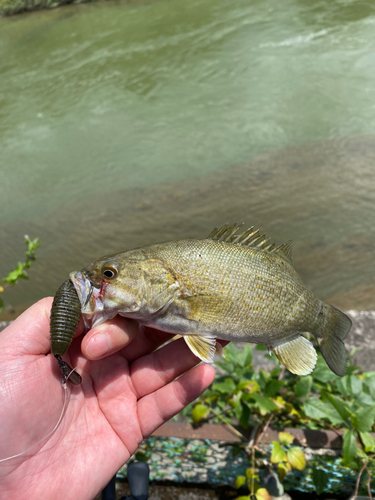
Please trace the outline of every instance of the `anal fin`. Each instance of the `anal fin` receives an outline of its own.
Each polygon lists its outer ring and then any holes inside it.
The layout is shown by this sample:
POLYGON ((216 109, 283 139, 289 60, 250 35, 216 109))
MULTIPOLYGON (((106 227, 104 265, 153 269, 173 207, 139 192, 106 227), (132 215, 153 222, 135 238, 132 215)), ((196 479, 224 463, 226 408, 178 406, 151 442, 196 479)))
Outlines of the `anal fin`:
POLYGON ((292 373, 299 375, 307 375, 312 372, 316 364, 317 358, 316 352, 311 342, 302 336, 300 335, 290 340, 285 342, 275 347, 271 347, 279 361, 292 373))
POLYGON ((189 334, 184 336, 185 341, 192 352, 196 356, 203 361, 209 363, 214 363, 214 356, 217 351, 220 355, 220 349, 221 345, 218 349, 217 346, 216 338, 212 336, 200 336, 189 334))

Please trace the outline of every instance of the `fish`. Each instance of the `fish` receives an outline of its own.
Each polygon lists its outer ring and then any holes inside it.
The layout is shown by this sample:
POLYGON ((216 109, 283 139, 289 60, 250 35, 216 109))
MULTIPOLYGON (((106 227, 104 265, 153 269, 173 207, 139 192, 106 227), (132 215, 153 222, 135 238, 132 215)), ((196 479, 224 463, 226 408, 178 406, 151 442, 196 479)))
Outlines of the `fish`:
MULTIPOLYGON (((339 377, 346 373, 347 358, 344 340, 351 329, 351 321, 344 313, 320 300, 304 284, 292 264, 292 241, 277 245, 253 227, 242 232, 243 223, 215 227, 206 239, 185 239, 149 245, 100 258, 80 271, 70 273, 69 278, 74 287, 81 306, 81 314, 87 330, 119 315, 136 320, 140 323, 169 333, 181 335, 192 352, 202 361, 212 363, 216 353, 222 356, 222 347, 218 340, 246 342, 265 345, 291 373, 305 375, 312 373, 318 357, 314 346, 303 334, 312 334, 329 368, 339 377)), ((64 349, 69 348, 69 342, 64 341, 64 349)))

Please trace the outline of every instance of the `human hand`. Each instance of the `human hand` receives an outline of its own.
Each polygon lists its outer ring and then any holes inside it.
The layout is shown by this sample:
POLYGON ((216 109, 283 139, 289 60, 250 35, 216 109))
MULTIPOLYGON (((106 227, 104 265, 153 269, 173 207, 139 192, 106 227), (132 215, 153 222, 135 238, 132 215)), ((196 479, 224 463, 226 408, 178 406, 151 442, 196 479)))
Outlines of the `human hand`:
POLYGON ((71 386, 71 393, 65 414, 56 430, 49 438, 45 438, 58 422, 63 406, 64 392, 61 385, 61 374, 56 361, 50 352, 49 321, 52 298, 45 298, 31 307, 0 334, 0 496, 5 499, 37 499, 92 500, 136 450, 141 441, 197 397, 210 385, 214 376, 213 367, 206 365, 195 366, 199 361, 181 339, 154 351, 172 336, 153 329, 140 327, 136 322, 120 317, 94 328, 82 340, 83 324, 78 326, 75 338, 65 358, 71 366, 76 367, 84 379, 79 387, 71 386), (110 351, 105 353, 99 336, 100 332, 107 340, 110 351), (21 453, 20 456, 5 461, 1 460, 21 453))

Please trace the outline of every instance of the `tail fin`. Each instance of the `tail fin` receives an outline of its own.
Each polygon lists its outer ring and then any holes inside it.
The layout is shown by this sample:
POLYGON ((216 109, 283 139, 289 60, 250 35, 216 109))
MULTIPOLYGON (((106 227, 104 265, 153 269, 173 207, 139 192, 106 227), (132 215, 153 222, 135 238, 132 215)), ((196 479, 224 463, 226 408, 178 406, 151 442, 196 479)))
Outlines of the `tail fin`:
POLYGON ((319 343, 320 350, 328 366, 337 376, 344 376, 346 371, 347 359, 347 355, 343 341, 346 337, 351 329, 352 323, 349 317, 334 307, 329 305, 323 304, 322 314, 317 321, 317 339, 319 343))

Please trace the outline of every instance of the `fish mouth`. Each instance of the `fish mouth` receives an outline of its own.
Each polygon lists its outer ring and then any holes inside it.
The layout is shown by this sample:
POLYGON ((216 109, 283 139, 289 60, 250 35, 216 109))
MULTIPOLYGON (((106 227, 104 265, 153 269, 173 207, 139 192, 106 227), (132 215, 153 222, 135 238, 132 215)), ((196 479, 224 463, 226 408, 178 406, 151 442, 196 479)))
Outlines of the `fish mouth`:
POLYGON ((103 299, 100 293, 100 288, 94 286, 87 276, 84 272, 79 271, 70 273, 69 277, 76 290, 81 306, 81 314, 87 331, 99 324, 105 321, 103 299))

